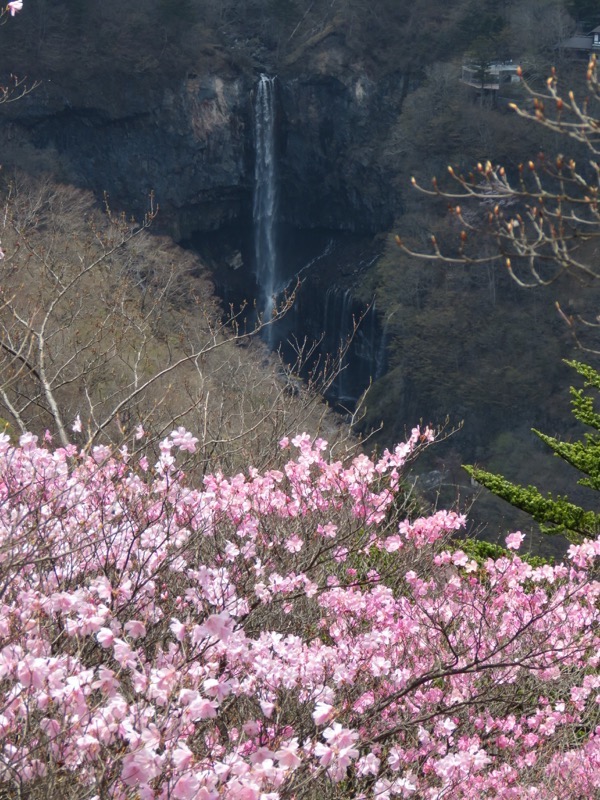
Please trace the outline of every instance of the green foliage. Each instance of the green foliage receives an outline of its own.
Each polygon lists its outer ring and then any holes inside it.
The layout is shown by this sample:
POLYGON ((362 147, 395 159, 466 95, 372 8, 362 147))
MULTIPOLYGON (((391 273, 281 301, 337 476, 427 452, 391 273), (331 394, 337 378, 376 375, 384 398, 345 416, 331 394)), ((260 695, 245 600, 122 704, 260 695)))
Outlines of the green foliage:
MULTIPOLYGON (((459 548, 481 565, 488 559, 496 560, 503 557, 512 557, 510 551, 500 545, 482 540, 470 539, 456 541, 456 543, 459 548)), ((551 563, 549 559, 544 558, 540 556, 534 556, 519 552, 519 555, 522 560, 528 562, 532 567, 536 567, 551 563)))
MULTIPOLYGON (((542 531, 548 533, 564 533, 570 541, 577 541, 582 537, 597 538, 600 534, 600 514, 572 502, 565 496, 543 494, 534 486, 523 486, 512 483, 502 476, 468 465, 466 470, 473 479, 497 496, 533 517, 540 525, 542 531)), ((585 476, 578 480, 578 484, 596 490, 600 490, 600 434, 587 432, 580 441, 566 442, 533 429, 534 433, 560 458, 572 466, 585 476)), ((585 380, 583 389, 571 388, 573 416, 580 422, 600 432, 600 414, 595 410, 594 399, 586 390, 600 390, 600 373, 591 366, 575 361, 568 362, 585 380)))

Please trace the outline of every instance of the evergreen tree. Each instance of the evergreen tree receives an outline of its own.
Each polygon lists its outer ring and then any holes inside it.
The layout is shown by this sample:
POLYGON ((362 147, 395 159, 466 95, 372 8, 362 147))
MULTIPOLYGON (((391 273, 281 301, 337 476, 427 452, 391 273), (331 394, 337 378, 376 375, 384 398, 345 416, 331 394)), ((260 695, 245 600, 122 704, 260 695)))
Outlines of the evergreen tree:
MULTIPOLYGON (((600 514, 571 502, 568 497, 542 493, 534 486, 521 486, 513 483, 500 475, 490 473, 472 466, 465 466, 467 471, 475 481, 512 505, 531 515, 540 525, 542 531, 548 533, 563 533, 572 541, 579 541, 582 537, 597 538, 600 534, 600 514)), ((591 428, 596 432, 584 434, 583 438, 575 442, 564 442, 533 429, 535 434, 559 457, 584 474, 577 484, 600 491, 600 414, 595 408, 595 400, 590 390, 600 390, 600 373, 590 366, 576 361, 567 361, 584 378, 584 389, 571 388, 573 414, 577 420, 591 428)))

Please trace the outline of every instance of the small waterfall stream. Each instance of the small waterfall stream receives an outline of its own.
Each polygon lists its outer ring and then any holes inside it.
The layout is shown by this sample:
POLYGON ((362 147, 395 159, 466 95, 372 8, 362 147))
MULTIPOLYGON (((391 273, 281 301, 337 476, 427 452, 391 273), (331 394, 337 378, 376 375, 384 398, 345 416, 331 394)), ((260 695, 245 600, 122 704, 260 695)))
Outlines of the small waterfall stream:
MULTIPOLYGON (((254 123, 255 129, 255 157, 253 215, 255 270, 257 282, 261 293, 260 302, 260 309, 266 321, 270 320, 274 309, 274 295, 277 289, 278 271, 276 233, 276 220, 278 199, 275 136, 275 78, 261 74, 256 90, 254 123)), ((269 325, 266 330, 266 340, 270 345, 273 341, 273 326, 269 325)))
POLYGON ((356 301, 351 290, 333 286, 326 290, 323 307, 322 344, 322 357, 336 358, 341 354, 340 370, 330 388, 329 393, 336 402, 350 406, 357 401, 369 384, 383 375, 386 369, 387 330, 381 326, 381 322, 374 300, 368 307, 356 301))

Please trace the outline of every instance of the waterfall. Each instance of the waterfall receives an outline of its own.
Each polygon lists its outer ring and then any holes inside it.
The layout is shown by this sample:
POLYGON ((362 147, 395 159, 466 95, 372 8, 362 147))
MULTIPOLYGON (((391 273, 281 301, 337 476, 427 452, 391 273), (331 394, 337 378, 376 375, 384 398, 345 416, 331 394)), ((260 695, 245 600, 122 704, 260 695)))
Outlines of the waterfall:
MULTIPOLYGON (((255 107, 255 159, 253 217, 256 280, 261 293, 260 309, 266 322, 271 319, 275 304, 274 296, 277 288, 276 216, 277 210, 277 179, 275 141, 275 78, 262 73, 256 90, 255 107)), ((269 325, 266 330, 266 338, 270 345, 273 340, 273 326, 269 325)))
POLYGON ((343 408, 351 408, 373 381, 377 380, 385 374, 387 367, 387 349, 391 314, 384 320, 379 313, 374 299, 367 308, 353 296, 351 289, 331 285, 326 291, 322 300, 323 306, 322 338, 319 352, 324 361, 328 357, 335 358, 343 351, 338 371, 328 390, 328 397, 343 408))
POLYGON ((343 354, 338 366, 339 370, 331 387, 331 391, 339 401, 346 401, 354 399, 352 395, 351 386, 352 380, 349 374, 351 353, 347 343, 354 333, 353 297, 350 289, 343 289, 336 287, 329 287, 326 292, 324 305, 323 338, 322 344, 324 353, 335 360, 343 354))
POLYGON ((393 311, 386 316, 382 329, 375 358, 376 369, 374 377, 377 379, 381 378, 386 372, 387 368, 387 348, 389 340, 389 333, 390 321, 393 315, 393 311))
POLYGON ((335 244, 333 239, 329 239, 323 251, 312 258, 282 286, 275 289, 277 294, 294 288, 301 278, 302 275, 307 272, 317 263, 332 253, 335 244))

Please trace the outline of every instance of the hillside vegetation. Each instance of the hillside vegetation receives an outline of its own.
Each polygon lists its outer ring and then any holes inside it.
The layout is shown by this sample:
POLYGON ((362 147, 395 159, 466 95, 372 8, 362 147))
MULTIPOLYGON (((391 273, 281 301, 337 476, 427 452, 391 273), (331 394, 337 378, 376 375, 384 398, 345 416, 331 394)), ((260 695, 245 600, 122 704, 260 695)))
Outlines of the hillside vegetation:
POLYGON ((120 443, 140 425, 152 441, 174 425, 186 425, 202 434, 206 463, 232 468, 249 460, 268 464, 278 438, 308 424, 318 430, 323 425, 334 439, 337 426, 320 401, 316 387, 303 387, 268 353, 252 329, 241 328, 243 318, 224 317, 213 296, 211 283, 198 260, 169 240, 150 234, 151 218, 139 224, 108 209, 99 211, 91 194, 46 180, 17 175, 2 184, 2 245, 5 255, 0 262, 3 301, 0 310, 0 414, 9 424, 9 431, 57 435, 63 445, 71 439, 74 420, 80 421, 79 439, 88 446, 102 442, 120 443))

